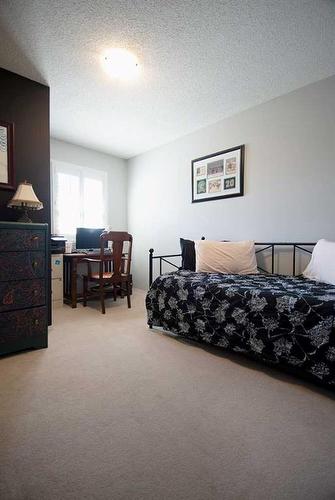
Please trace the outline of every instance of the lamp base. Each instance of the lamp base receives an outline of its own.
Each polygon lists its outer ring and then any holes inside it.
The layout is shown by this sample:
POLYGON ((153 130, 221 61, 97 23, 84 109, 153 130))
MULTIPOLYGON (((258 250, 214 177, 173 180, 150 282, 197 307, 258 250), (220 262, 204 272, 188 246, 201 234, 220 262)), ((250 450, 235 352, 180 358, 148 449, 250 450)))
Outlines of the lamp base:
POLYGON ((26 209, 23 210, 23 214, 18 220, 18 222, 28 223, 32 223, 32 220, 29 218, 28 213, 26 209))
POLYGON ((28 223, 32 223, 32 221, 29 216, 28 213, 28 211, 32 211, 39 210, 39 208, 34 207, 26 206, 22 203, 21 205, 13 205, 9 207, 11 208, 19 211, 23 214, 21 216, 17 221, 17 222, 28 223))

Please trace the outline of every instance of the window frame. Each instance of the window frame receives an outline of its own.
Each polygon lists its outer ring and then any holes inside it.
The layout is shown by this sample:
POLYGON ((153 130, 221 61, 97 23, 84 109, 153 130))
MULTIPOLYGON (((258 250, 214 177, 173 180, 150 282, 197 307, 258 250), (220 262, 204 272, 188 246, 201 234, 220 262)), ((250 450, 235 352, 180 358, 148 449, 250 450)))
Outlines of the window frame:
MULTIPOLYGON (((80 225, 77 227, 85 227, 84 222, 83 194, 84 192, 84 179, 89 177, 101 180, 103 185, 103 219, 98 227, 108 227, 108 191, 107 187, 108 183, 108 173, 106 170, 83 166, 76 164, 52 159, 51 162, 51 224, 52 234, 55 234, 56 195, 56 191, 57 187, 56 182, 56 177, 58 172, 77 176, 79 178, 80 220, 80 225)), ((73 234, 62 234, 62 236, 69 238, 70 241, 74 241, 76 236, 74 232, 73 234)))

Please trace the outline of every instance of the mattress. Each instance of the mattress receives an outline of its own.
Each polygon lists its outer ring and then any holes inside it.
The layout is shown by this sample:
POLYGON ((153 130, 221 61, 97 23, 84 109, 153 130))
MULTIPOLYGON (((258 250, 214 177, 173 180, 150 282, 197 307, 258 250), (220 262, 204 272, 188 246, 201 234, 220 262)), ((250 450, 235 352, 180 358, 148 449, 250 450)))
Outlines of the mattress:
POLYGON ((204 342, 237 352, 246 353, 269 362, 296 367, 308 373, 313 377, 328 385, 335 385, 335 343, 334 324, 335 302, 335 286, 310 280, 305 278, 279 275, 228 275, 212 273, 199 273, 188 271, 179 271, 161 275, 154 281, 147 294, 146 303, 149 326, 161 327, 165 330, 192 340, 204 342))

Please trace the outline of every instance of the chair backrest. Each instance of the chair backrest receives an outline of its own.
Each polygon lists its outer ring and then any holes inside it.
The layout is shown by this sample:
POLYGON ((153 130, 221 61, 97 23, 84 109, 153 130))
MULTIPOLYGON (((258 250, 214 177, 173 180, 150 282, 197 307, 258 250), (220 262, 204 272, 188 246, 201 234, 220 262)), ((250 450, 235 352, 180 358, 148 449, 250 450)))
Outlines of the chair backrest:
POLYGON ((112 241, 112 246, 111 250, 112 254, 113 268, 114 275, 116 276, 120 274, 130 274, 132 247, 133 238, 131 234, 121 231, 106 231, 100 235, 101 248, 100 251, 102 261, 106 257, 104 248, 106 241, 112 241), (127 248, 126 247, 125 243, 128 243, 127 248))

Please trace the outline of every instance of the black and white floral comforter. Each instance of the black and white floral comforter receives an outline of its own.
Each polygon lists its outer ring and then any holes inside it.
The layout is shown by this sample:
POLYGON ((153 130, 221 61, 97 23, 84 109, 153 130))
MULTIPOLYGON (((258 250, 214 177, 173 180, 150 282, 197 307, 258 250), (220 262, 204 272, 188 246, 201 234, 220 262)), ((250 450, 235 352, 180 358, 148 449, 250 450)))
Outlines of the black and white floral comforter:
POLYGON ((212 273, 198 273, 187 271, 178 271, 159 276, 152 285, 146 297, 146 302, 149 326, 157 326, 184 337, 197 341, 202 341, 236 351, 247 353, 270 362, 298 367, 327 385, 335 385, 335 332, 334 325, 335 303, 335 286, 309 280, 302 277, 294 277, 278 275, 227 275, 212 273))

